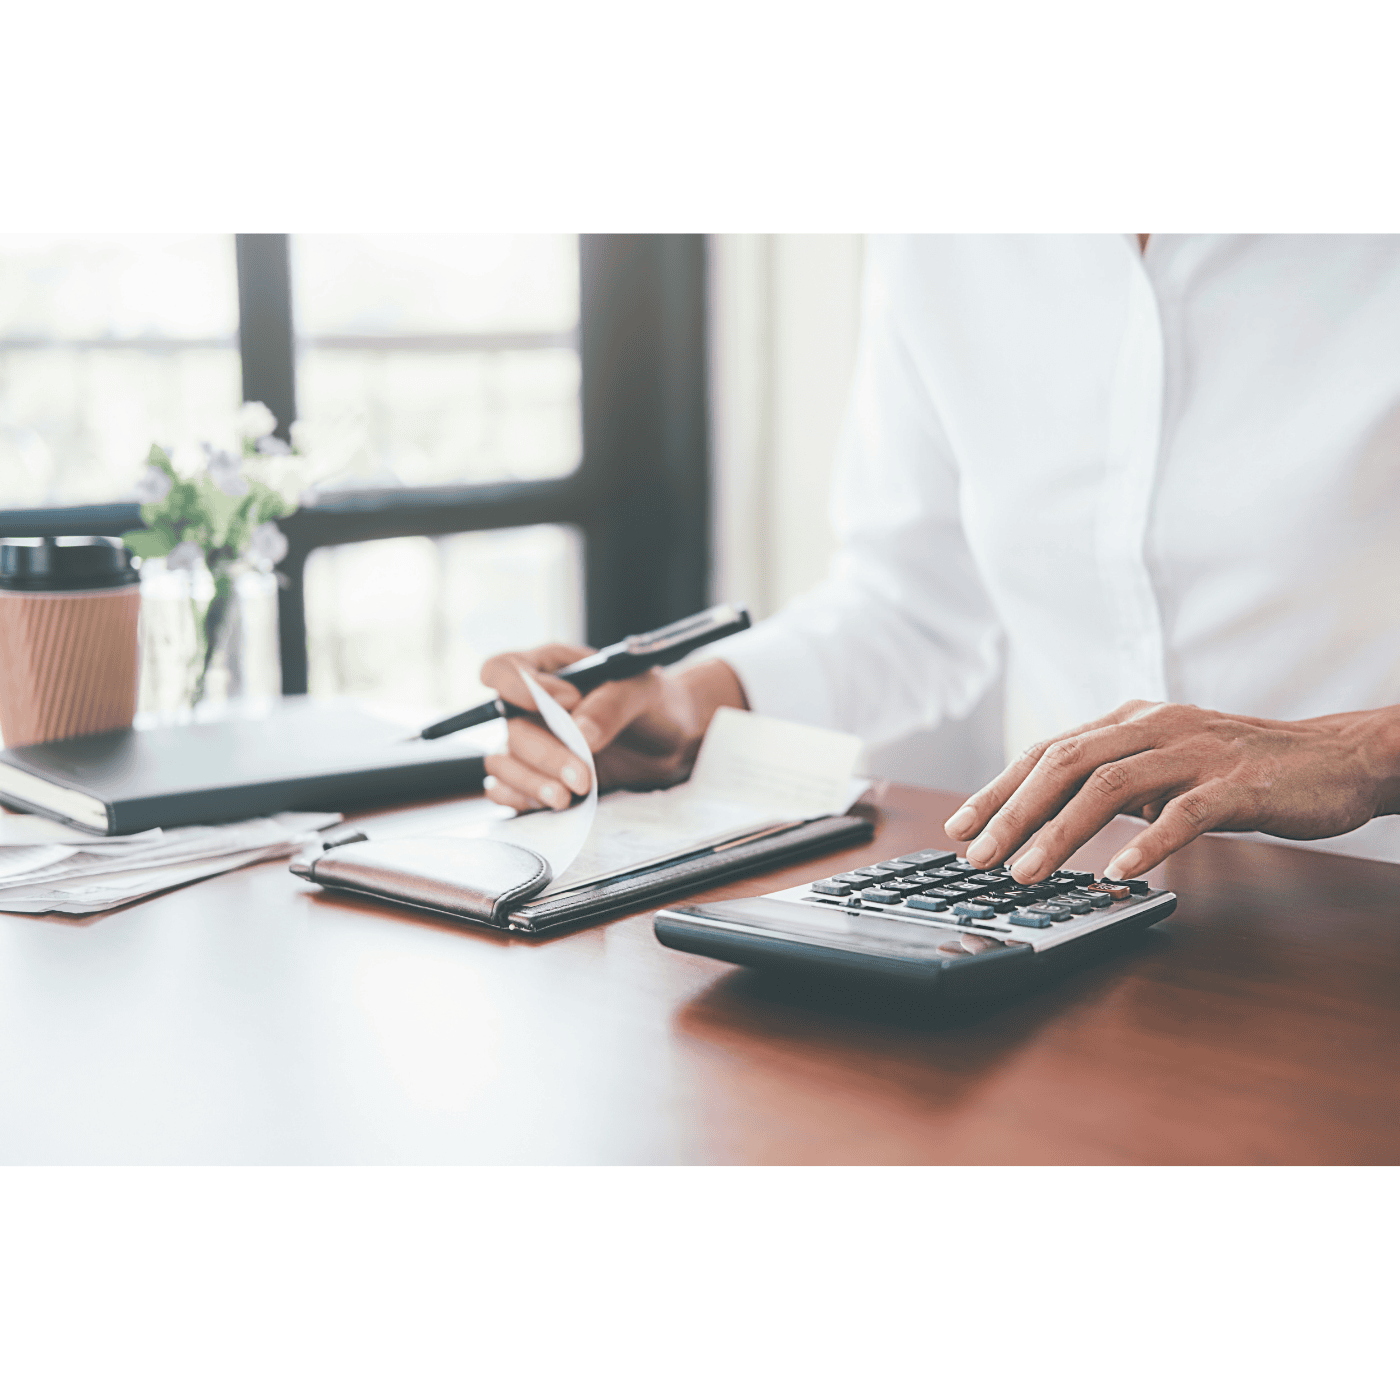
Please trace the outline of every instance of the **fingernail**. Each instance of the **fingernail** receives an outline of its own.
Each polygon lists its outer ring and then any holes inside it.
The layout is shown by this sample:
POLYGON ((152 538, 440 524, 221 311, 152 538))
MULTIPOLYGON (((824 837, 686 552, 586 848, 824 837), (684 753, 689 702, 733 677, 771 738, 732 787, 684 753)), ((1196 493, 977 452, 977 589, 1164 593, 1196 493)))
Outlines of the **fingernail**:
POLYGON ((1116 855, 1104 871, 1104 879, 1110 881, 1132 876, 1142 867, 1143 859, 1141 852, 1134 848, 1129 848, 1116 855))
POLYGON ((591 751, 597 748, 601 739, 601 732, 593 721, 586 716, 577 719, 576 723, 579 731, 591 751))
POLYGON ((997 844, 990 835, 984 834, 969 846, 966 854, 969 861, 977 863, 991 860, 997 854, 997 844))
POLYGON ((1035 879, 1045 860, 1045 852, 1037 846, 1028 850, 1011 868, 1011 872, 1014 878, 1021 882, 1028 883, 1035 879))
POLYGON ((541 784, 538 792, 540 800, 550 806, 555 806, 560 797, 559 791, 555 785, 550 783, 541 784))
POLYGON ((954 839, 960 839, 967 834, 975 827, 976 819, 976 813, 973 807, 969 805, 965 805, 945 822, 945 832, 954 839))
POLYGON ((573 765, 566 765, 561 772, 561 778, 573 791, 581 795, 587 792, 588 782, 586 775, 573 765))
POLYGON ((484 790, 489 791, 495 788, 498 784, 498 780, 495 776, 487 774, 483 780, 483 786, 484 790))

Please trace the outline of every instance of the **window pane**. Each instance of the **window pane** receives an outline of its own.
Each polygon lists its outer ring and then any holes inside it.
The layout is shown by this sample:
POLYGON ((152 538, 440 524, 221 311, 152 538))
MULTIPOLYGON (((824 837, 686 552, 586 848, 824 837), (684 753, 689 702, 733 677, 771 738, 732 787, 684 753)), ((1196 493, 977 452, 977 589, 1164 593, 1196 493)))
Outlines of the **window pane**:
POLYGON ((298 413, 313 426, 360 424, 366 438, 368 483, 418 485, 548 478, 568 475, 581 461, 580 371, 576 342, 579 308, 577 239, 572 237, 298 236, 292 240, 293 291, 298 342, 298 413))
POLYGON ((574 236, 298 235, 292 239, 294 320, 300 335, 392 335, 434 333, 569 332, 577 326, 579 302, 577 240, 574 236))
POLYGON ((424 353, 333 350, 302 352, 298 366, 299 415, 313 424, 358 421, 363 425, 374 482, 419 485, 559 477, 575 469, 580 458, 579 365, 575 351, 549 349, 538 351, 424 353))
POLYGON ((446 713, 465 708, 491 694, 479 681, 480 666, 489 655, 555 640, 579 642, 583 635, 582 553, 577 532, 567 527, 548 525, 512 530, 386 540, 316 549, 308 559, 305 582, 310 694, 321 695, 354 694, 382 704, 446 713))
POLYGON ((152 440, 168 443, 201 436, 228 419, 239 403, 241 374, 237 348, 237 293, 232 236, 118 236, 79 240, 55 237, 0 235, 0 505, 18 507, 128 499, 152 440))

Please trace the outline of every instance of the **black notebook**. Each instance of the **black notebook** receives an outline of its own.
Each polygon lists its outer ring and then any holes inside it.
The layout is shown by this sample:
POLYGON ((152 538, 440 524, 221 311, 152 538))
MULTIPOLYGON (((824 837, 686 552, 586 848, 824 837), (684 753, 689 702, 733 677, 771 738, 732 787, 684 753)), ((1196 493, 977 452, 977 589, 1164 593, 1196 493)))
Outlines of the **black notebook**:
POLYGON ((471 792, 482 787, 483 757, 455 739, 403 742, 405 728, 367 714, 348 702, 292 701, 282 703, 269 717, 139 730, 127 729, 0 751, 0 802, 104 835, 122 835, 158 827, 225 822, 288 810, 343 810, 471 792))

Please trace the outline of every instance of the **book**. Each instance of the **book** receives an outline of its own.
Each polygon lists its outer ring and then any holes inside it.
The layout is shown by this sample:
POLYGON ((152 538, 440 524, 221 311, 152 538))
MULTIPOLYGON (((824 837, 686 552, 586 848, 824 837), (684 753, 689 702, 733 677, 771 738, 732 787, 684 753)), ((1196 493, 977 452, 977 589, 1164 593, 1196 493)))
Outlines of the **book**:
POLYGON ((404 729, 344 701, 286 700, 267 716, 157 728, 119 730, 0 751, 0 803, 52 817, 83 830, 109 836, 202 823, 222 823, 291 810, 345 810, 479 791, 484 775, 484 756, 467 742, 404 740, 404 729))

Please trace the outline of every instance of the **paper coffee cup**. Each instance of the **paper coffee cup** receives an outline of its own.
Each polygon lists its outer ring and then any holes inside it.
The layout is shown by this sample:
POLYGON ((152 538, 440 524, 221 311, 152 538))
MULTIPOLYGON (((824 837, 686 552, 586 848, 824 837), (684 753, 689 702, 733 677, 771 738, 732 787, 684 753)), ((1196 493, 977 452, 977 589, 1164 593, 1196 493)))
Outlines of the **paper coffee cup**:
POLYGON ((137 628, 140 606, 139 578, 121 541, 101 536, 0 540, 0 738, 9 747, 128 727, 134 718, 137 690, 137 628))

